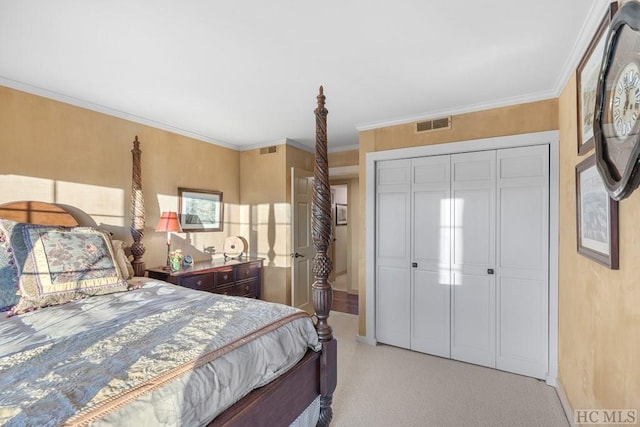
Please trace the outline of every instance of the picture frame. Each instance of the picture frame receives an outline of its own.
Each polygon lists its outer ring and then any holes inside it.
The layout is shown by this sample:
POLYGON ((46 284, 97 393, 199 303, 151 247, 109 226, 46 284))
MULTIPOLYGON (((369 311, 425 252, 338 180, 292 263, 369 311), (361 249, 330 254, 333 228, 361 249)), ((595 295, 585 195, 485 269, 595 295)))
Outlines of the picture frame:
POLYGON ((184 232, 208 232, 223 231, 224 212, 223 197, 223 193, 219 191, 204 190, 178 187, 179 204, 178 215, 180 220, 180 224, 184 232))
POLYGON ((336 204, 335 207, 335 212, 336 212, 335 216, 336 226, 346 225, 348 224, 347 217, 348 212, 347 209, 347 205, 345 204, 336 204))
POLYGON ((615 271, 619 267, 618 214, 618 202, 610 198, 596 166, 595 153, 576 165, 576 182, 577 248, 579 253, 615 271))
POLYGON ((594 148, 594 132, 593 128, 596 92, 602 58, 604 53, 609 25, 618 8, 618 2, 612 2, 609 7, 577 68, 576 74, 577 90, 578 134, 577 143, 578 154, 582 155, 594 148))

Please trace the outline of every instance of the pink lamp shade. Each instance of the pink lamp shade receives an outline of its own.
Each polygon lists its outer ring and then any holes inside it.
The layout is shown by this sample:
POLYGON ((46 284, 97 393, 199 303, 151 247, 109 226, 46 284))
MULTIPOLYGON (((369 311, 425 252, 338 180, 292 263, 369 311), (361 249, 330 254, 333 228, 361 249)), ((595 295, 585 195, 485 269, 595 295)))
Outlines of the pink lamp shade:
POLYGON ((161 232, 181 232, 182 230, 179 222, 178 217, 176 212, 168 212, 164 211, 161 215, 156 227, 156 231, 161 232))

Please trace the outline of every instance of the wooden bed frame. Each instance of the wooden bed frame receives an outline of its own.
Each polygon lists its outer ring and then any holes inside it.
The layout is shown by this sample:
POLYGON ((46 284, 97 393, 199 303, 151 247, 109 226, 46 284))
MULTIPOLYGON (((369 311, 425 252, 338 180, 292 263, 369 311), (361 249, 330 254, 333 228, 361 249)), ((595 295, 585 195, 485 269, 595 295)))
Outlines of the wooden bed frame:
MULTIPOLYGON (((328 426, 332 418, 332 398, 337 382, 337 343, 327 321, 331 307, 333 291, 328 279, 332 267, 328 252, 331 229, 331 208, 327 149, 325 96, 320 86, 315 112, 316 118, 316 147, 314 173, 313 212, 313 239, 316 252, 314 264, 313 302, 317 321, 315 325, 322 348, 321 352, 308 351, 301 361, 290 370, 272 382, 251 392, 213 420, 208 426, 288 426, 320 395, 320 416, 317 426, 328 426)), ((70 207, 37 201, 21 201, 0 205, 0 217, 20 222, 52 225, 73 226, 79 225, 70 207)), ((130 231, 134 241, 131 247, 135 276, 145 276, 145 265, 142 259, 145 250, 142 240, 144 234, 145 218, 141 176, 141 151, 137 135, 133 143, 133 159, 131 219, 130 231)))

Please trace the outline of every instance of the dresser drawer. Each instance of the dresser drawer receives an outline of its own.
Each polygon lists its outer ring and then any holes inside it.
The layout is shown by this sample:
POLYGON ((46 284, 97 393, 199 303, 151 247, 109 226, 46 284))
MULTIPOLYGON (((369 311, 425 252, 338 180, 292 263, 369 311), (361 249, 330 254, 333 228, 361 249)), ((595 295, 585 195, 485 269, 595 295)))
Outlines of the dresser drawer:
POLYGON ((226 284, 222 286, 216 286, 215 291, 213 292, 220 294, 234 296, 237 294, 236 288, 236 284, 234 283, 229 283, 231 284, 226 284))
POLYGON ((193 275, 185 277, 181 277, 178 284, 182 286, 194 289, 206 291, 210 292, 214 292, 214 288, 213 275, 209 273, 210 274, 203 274, 193 275))
POLYGON ((233 268, 229 268, 222 270, 216 271, 212 274, 214 274, 214 282, 216 285, 218 287, 225 284, 231 283, 235 281, 235 273, 233 268))
POLYGON ((257 277, 248 280, 244 280, 240 282, 235 285, 236 289, 235 290, 237 296, 248 297, 253 298, 257 298, 259 294, 259 281, 257 277))
POLYGON ((259 276, 258 275, 260 270, 261 264, 259 263, 252 263, 239 266, 237 270, 237 280, 241 280, 259 276))

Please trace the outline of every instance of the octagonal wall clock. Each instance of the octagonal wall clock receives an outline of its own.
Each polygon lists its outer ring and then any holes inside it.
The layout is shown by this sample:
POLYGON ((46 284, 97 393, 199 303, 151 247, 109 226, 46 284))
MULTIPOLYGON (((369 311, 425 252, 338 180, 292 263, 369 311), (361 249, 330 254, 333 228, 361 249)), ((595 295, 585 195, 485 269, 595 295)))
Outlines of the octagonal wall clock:
POLYGON ((631 1, 624 4, 613 17, 608 35, 597 87, 596 104, 594 114, 594 134, 597 167, 610 197, 617 201, 629 196, 640 182, 640 172, 638 168, 638 160, 640 153, 640 2, 631 1))

